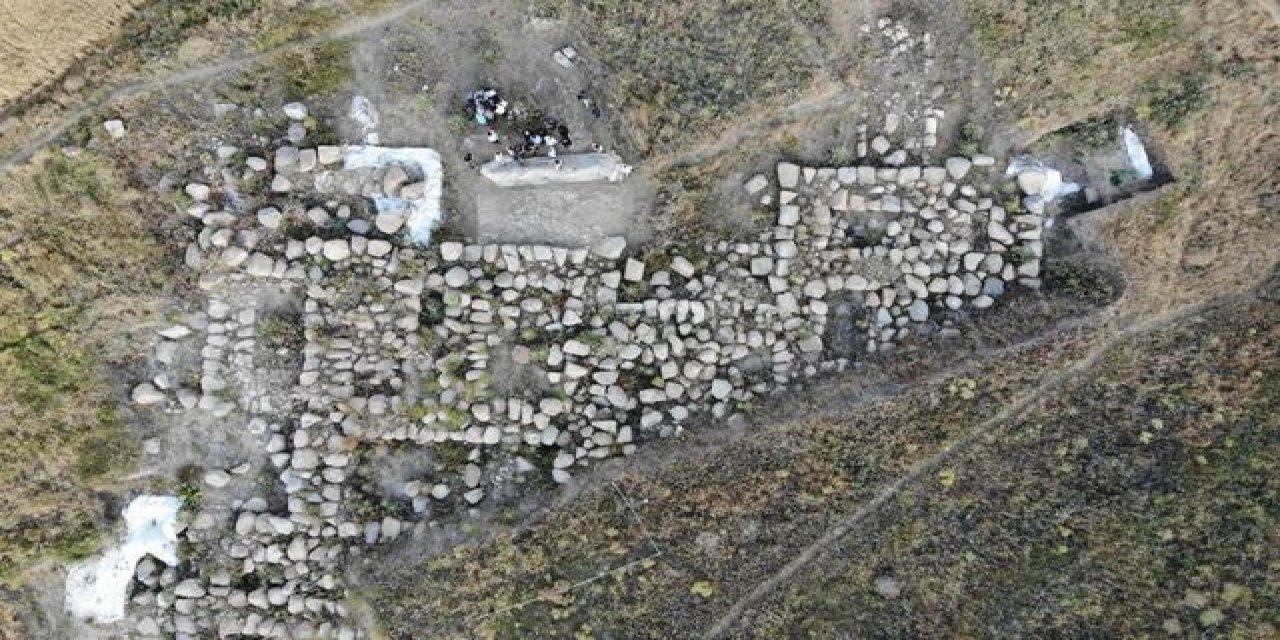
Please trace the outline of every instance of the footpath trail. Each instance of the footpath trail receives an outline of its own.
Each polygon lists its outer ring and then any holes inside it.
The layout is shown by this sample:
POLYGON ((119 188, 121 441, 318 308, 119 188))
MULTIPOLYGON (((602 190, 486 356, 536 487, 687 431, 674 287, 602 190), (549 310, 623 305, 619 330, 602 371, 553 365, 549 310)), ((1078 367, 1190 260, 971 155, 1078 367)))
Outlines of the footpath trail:
MULTIPOLYGON (((732 605, 703 636, 707 640, 724 637, 748 609, 768 596, 827 551, 862 522, 868 519, 910 485, 933 471, 977 440, 994 432, 1025 414, 1043 399, 1057 392, 1091 371, 1102 357, 1118 345, 1197 315, 1212 307, 1240 298, 1242 294, 1228 294, 1186 307, 1171 310, 1130 326, 1107 337, 1074 362, 1048 377, 1039 385, 1019 396, 990 418, 961 436, 937 454, 918 463, 906 472, 881 488, 873 498, 843 518, 771 576, 758 584, 753 590, 732 605)), ((1036 342, 1058 335, 1059 331, 1052 331, 1037 337, 1036 342)))
POLYGON ((260 52, 230 56, 206 65, 173 71, 154 78, 129 82, 99 90, 83 104, 73 109, 21 148, 0 159, 0 171, 6 171, 28 160, 43 148, 54 142, 82 118, 107 105, 124 98, 135 96, 245 68, 270 59, 276 55, 348 38, 394 23, 420 8, 434 4, 428 0, 412 0, 379 12, 345 20, 334 28, 260 52))

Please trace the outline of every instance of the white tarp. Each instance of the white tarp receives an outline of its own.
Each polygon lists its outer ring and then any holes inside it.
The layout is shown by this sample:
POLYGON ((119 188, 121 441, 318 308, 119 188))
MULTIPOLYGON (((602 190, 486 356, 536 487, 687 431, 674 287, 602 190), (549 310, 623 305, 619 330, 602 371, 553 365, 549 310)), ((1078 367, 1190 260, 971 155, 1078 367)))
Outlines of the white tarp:
POLYGON ((366 144, 373 145, 379 144, 379 137, 376 130, 379 123, 379 118, 376 110, 368 98, 358 95, 353 97, 350 116, 359 126, 363 135, 363 139, 366 144))
POLYGON ((396 148, 372 146, 354 146, 345 148, 344 159, 344 169, 380 167, 392 164, 408 165, 417 168, 421 173, 425 186, 422 197, 410 200, 397 197, 375 197, 375 207, 379 213, 392 213, 408 211, 405 228, 409 238, 420 245, 429 242, 432 230, 443 218, 442 204, 443 188, 442 163, 440 155, 434 150, 427 148, 396 148))
POLYGON ((1122 132, 1130 164, 1139 178, 1145 179, 1153 177, 1153 169, 1143 143, 1132 127, 1126 126, 1122 132))
POLYGON ((1030 156, 1020 156, 1011 161, 1006 171, 1007 176, 1016 176, 1026 171, 1035 171, 1041 173, 1044 177, 1042 190, 1037 194, 1027 194, 1040 196, 1046 204, 1059 197, 1079 192, 1081 188, 1079 184, 1072 182, 1065 182, 1061 172, 1030 156))
POLYGON ((528 186, 605 181, 616 182, 623 180, 633 169, 622 162, 621 157, 613 153, 586 153, 560 156, 558 166, 555 159, 547 157, 530 158, 519 162, 506 158, 492 161, 484 165, 481 170, 482 175, 501 187, 528 186))
POLYGON ((121 544, 107 549, 98 557, 72 567, 67 576, 65 586, 65 607, 76 617, 103 623, 115 622, 124 618, 128 595, 128 589, 139 561, 148 554, 169 565, 177 565, 177 519, 181 501, 177 497, 144 495, 134 499, 123 512, 126 534, 121 544))

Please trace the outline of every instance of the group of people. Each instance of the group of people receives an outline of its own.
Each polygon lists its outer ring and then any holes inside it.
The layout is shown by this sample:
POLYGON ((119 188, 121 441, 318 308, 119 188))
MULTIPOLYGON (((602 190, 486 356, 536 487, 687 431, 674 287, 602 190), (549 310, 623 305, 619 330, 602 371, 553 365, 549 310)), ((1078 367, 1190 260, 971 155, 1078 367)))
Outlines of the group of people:
MULTIPOLYGON (((547 117, 539 124, 506 139, 499 133, 498 120, 503 119, 513 124, 521 118, 518 110, 493 89, 482 88, 471 92, 466 97, 467 113, 476 124, 486 127, 486 139, 502 148, 494 154, 495 160, 508 160, 521 161, 528 158, 545 157, 553 159, 557 168, 561 167, 560 152, 572 149, 574 143, 568 126, 554 117, 547 117)), ((577 97, 596 118, 600 116, 599 107, 592 102, 584 92, 580 92, 577 97)), ((598 143, 592 145, 592 151, 599 153, 604 148, 598 143)), ((467 152, 465 159, 470 166, 473 162, 473 155, 467 152)))
POLYGON ((467 110, 472 119, 479 125, 488 125, 499 117, 513 118, 514 114, 507 101, 499 96, 497 91, 493 89, 479 89, 470 93, 466 99, 467 110))
MULTIPOLYGON (((552 117, 546 117, 540 125, 523 131, 516 142, 506 147, 505 152, 510 154, 511 158, 517 160, 544 155, 550 158, 557 158, 559 152, 558 148, 562 148, 567 151, 573 147, 573 143, 568 126, 552 117)), ((495 130, 489 128, 488 135, 489 141, 496 144, 504 144, 502 140, 495 130)))

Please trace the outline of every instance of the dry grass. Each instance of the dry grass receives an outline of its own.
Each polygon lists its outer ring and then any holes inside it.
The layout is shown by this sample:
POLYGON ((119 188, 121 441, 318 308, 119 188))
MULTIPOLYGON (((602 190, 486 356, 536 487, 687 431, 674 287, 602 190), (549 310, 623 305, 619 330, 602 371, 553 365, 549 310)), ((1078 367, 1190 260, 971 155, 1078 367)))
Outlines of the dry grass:
POLYGON ((0 5, 0 56, 5 62, 0 68, 0 108, 57 78, 86 50, 113 35, 140 0, 8 0, 0 5))
POLYGON ((817 66, 804 36, 804 27, 824 16, 814 2, 784 2, 777 0, 720 0, 692 3, 653 3, 628 0, 593 0, 579 3, 551 2, 555 13, 582 27, 591 57, 597 60, 609 104, 625 116, 627 130, 623 132, 637 151, 659 155, 697 139, 708 138, 732 123, 732 118, 797 93, 808 85, 817 66))
POLYGON ((1280 459, 1280 360, 1280 306, 1272 301, 1230 305, 1114 349, 1087 377, 996 434, 952 459, 932 477, 913 486, 740 622, 733 637, 865 637, 880 634, 896 637, 1159 637, 1172 628, 1213 637, 1266 638, 1280 633, 1280 591, 1270 575, 1280 560, 1276 539, 1280 459), (893 576, 903 588, 903 596, 888 600, 872 590, 878 576, 893 576))
POLYGON ((0 500, 0 577, 13 577, 34 560, 50 554, 65 559, 82 556, 94 548, 102 515, 92 490, 132 462, 132 444, 118 410, 124 392, 110 383, 111 340, 147 313, 147 297, 166 279, 168 256, 160 249, 136 196, 112 168, 88 153, 75 158, 55 156, 4 177, 0 187, 0 436, 6 444, 0 452, 0 485, 7 487, 0 500))
POLYGON ((1277 223, 1280 153, 1277 141, 1280 110, 1272 90, 1280 68, 1272 52, 1280 47, 1280 32, 1257 4, 1217 1, 1197 4, 1144 1, 1096 0, 1084 3, 1044 3, 968 0, 964 3, 978 44, 991 67, 994 85, 1006 98, 996 117, 1014 123, 1027 139, 1116 108, 1130 108, 1151 125, 1151 133, 1179 184, 1170 196, 1124 212, 1111 220, 1106 239, 1119 248, 1131 283, 1127 305, 1137 313, 1157 312, 1193 302, 1204 294, 1244 288, 1270 270, 1280 229, 1277 223))

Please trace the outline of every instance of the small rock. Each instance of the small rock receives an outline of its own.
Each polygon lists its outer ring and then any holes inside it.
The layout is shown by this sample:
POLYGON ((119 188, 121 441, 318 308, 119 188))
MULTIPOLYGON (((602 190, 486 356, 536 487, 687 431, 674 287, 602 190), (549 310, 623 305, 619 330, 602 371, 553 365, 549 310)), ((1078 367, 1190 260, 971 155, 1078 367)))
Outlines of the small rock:
POLYGON ((452 262, 461 259, 464 249, 463 244, 456 242, 443 242, 440 246, 441 258, 445 261, 452 262))
POLYGON ((119 140, 126 135, 126 130, 122 121, 118 119, 113 119, 103 122, 103 126, 111 138, 119 140))
POLYGON ((165 395, 157 389, 150 383, 143 383, 136 386, 132 392, 132 398, 135 404, 142 406, 147 406, 159 403, 165 401, 165 395))
POLYGON ((645 269, 645 263, 638 260, 629 258, 626 262, 623 274, 623 278, 629 282, 638 282, 643 281, 645 269))
POLYGON ((346 240, 339 239, 325 241, 323 247, 323 254, 325 258, 333 262, 337 262, 347 259, 350 255, 350 246, 346 240))
POLYGON ((929 316, 929 308, 926 302, 922 299, 917 298, 908 306, 907 311, 911 320, 918 323, 925 322, 929 316))
POLYGON ((464 286, 470 280, 470 276, 466 268, 461 266, 456 266, 447 271, 444 277, 445 283, 448 287, 457 288, 464 286))
POLYGON ((395 233, 402 228, 406 220, 406 214, 397 212, 397 213, 378 213, 375 220, 375 225, 382 233, 389 234, 395 233))
POLYGON ((712 396, 718 400, 723 400, 727 398, 733 390, 733 386, 729 381, 722 379, 716 379, 712 381, 710 392, 712 396))
POLYGON ((191 334, 191 329, 184 325, 174 325, 158 332, 163 337, 170 340, 179 340, 188 336, 191 334))
POLYGON ((671 267, 672 270, 684 278, 691 278, 696 274, 696 270, 693 264, 687 259, 682 256, 677 256, 672 260, 671 267))
POLYGON ((261 225, 268 229, 275 230, 279 228, 283 219, 283 215, 276 207, 266 207, 258 210, 257 217, 261 225))
POLYGON ((186 185, 185 192, 194 200, 198 202, 207 201, 211 193, 211 188, 207 185, 199 183, 193 183, 186 185))
POLYGON ((799 222, 800 216, 800 207, 793 205, 784 205, 779 208, 778 226, 785 226, 787 227, 794 226, 799 222))
POLYGON ((317 156, 318 162, 322 165, 326 165, 333 164, 341 160, 342 156, 341 147, 329 145, 317 146, 317 156))
POLYGON ((1043 193, 1046 180, 1045 172, 1033 169, 1023 171, 1017 175, 1017 181, 1018 185, 1023 192, 1028 195, 1039 195, 1043 193))
POLYGON ((769 184, 767 177, 762 174, 757 174, 751 178, 744 184, 744 188, 749 196, 755 196, 765 190, 769 184))
POLYGON ((776 170, 780 188, 787 189, 795 188, 798 183, 800 175, 800 167, 792 163, 782 162, 777 165, 776 170))
POLYGON ((205 596, 205 591, 197 579, 186 579, 179 583, 174 589, 174 594, 179 597, 184 598, 199 598, 205 596))
POLYGON ((245 269, 248 274, 252 276, 262 278, 271 276, 274 269, 274 260, 268 256, 261 253, 255 252, 249 258, 245 265, 245 269))
POLYGON ((884 598, 889 599, 896 598, 901 595, 901 587, 895 578, 888 576, 878 576, 874 582, 874 588, 877 594, 884 598))
POLYGON ((603 239, 591 247, 591 252, 600 257, 607 260, 616 260, 620 258, 626 247, 626 239, 620 236, 612 236, 603 239))
POLYGON ((308 110, 305 104, 298 102, 292 102, 284 105, 283 110, 286 116, 292 120, 302 120, 306 118, 308 114, 308 110))
POLYGON ((230 476, 224 469, 214 469, 207 472, 204 477, 205 483, 214 488, 221 488, 226 486, 230 481, 230 476))
POLYGON ((946 160, 946 170, 952 179, 958 181, 963 180, 967 175, 973 163, 968 158, 960 157, 951 157, 946 160))
POLYGON ((761 277, 770 275, 773 271, 773 259, 767 256, 759 256, 751 259, 750 264, 750 271, 753 276, 761 277))
POLYGON ((383 177, 382 189, 385 194, 394 196, 399 194, 401 187, 405 184, 409 182, 409 176, 403 167, 399 165, 393 165, 388 168, 383 177))

